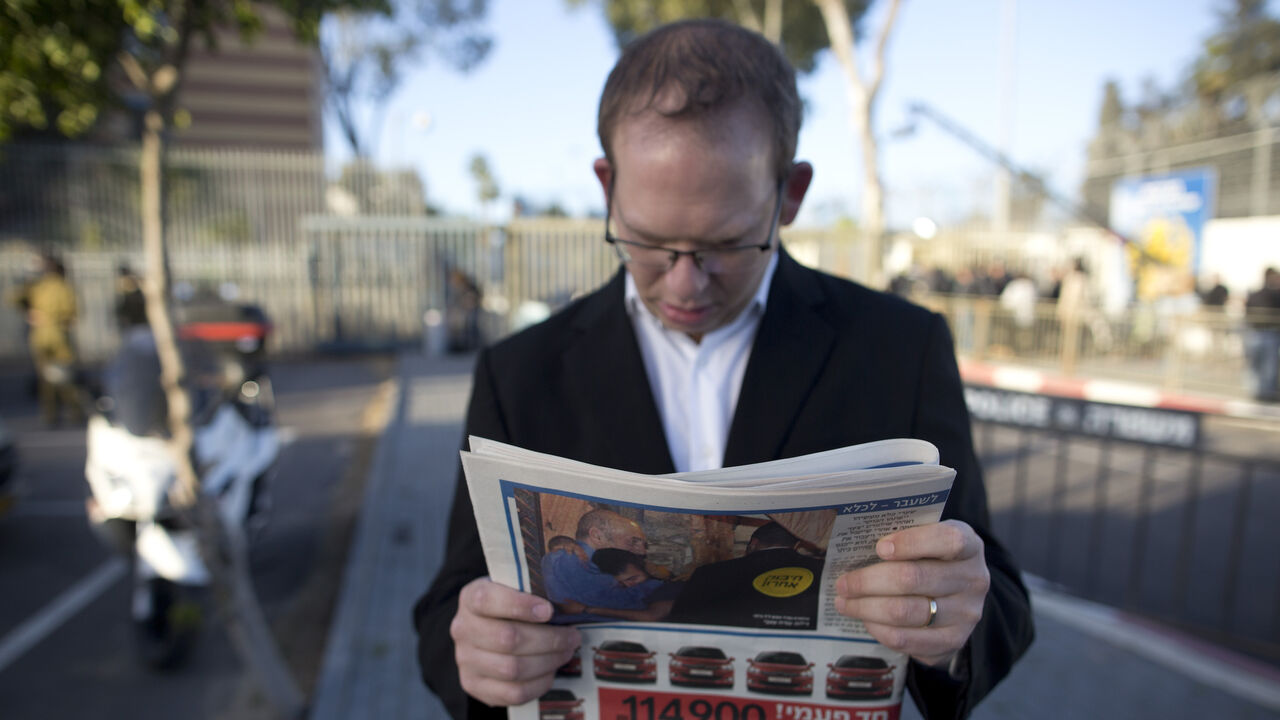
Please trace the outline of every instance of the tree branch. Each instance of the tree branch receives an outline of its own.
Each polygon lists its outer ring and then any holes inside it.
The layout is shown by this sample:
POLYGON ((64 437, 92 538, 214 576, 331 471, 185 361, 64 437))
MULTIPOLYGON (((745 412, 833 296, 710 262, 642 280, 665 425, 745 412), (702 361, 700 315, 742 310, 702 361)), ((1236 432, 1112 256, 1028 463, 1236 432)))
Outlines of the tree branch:
POLYGON ((884 76, 885 58, 887 50, 887 44, 901 4, 901 0, 892 0, 888 14, 879 34, 875 51, 873 75, 868 92, 869 99, 873 102, 877 94, 884 76))
POLYGON ((149 93, 149 82, 147 74, 135 57, 127 52, 121 51, 117 56, 117 60, 132 84, 140 91, 149 93))
POLYGON ((845 6, 842 0, 813 0, 822 13, 832 52, 836 55, 838 61, 844 69, 850 88, 865 95, 867 91, 866 84, 859 69, 856 47, 852 31, 852 24, 845 6))

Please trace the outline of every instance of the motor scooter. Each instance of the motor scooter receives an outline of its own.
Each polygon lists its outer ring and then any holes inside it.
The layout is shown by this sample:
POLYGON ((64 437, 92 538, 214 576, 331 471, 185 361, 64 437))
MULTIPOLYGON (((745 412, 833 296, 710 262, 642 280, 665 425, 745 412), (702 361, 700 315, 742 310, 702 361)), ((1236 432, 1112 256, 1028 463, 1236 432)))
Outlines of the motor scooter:
MULTIPOLYGON (((200 553, 193 517, 172 507, 170 496, 176 479, 174 459, 170 451, 166 400, 160 384, 160 366, 154 339, 147 325, 136 325, 125 332, 119 354, 105 371, 92 405, 87 430, 86 478, 91 492, 86 504, 91 526, 108 545, 131 560, 132 569, 131 615, 139 660, 152 668, 173 668, 185 659, 200 628, 210 575, 200 553)), ((187 365, 194 431, 193 457, 201 492, 215 498, 223 524, 237 532, 262 527, 269 504, 266 485, 279 451, 271 384, 260 355, 270 326, 260 312, 246 323, 241 308, 228 304, 220 314, 207 307, 196 313, 178 311, 180 347, 187 365)))

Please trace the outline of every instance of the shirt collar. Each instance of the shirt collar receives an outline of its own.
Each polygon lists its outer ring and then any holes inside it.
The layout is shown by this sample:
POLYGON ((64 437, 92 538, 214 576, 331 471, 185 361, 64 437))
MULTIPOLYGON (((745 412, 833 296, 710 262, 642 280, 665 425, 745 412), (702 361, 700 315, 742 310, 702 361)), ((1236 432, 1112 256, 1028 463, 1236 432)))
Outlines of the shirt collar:
MULTIPOLYGON (((770 258, 768 264, 752 299, 740 314, 725 324, 726 328, 732 326, 745 314, 751 312, 759 316, 763 315, 772 281, 778 262, 779 251, 775 249, 770 258)), ((625 270, 625 288, 624 295, 627 312, 633 320, 637 320, 642 312, 662 328, 660 319, 650 311, 639 298, 638 291, 633 278, 629 270, 625 270)))

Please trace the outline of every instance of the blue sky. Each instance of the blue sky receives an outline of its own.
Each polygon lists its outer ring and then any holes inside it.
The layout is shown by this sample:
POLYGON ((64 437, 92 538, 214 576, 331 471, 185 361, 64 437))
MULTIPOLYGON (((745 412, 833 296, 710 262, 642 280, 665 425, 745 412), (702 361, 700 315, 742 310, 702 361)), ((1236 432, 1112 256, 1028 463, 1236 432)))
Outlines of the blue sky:
MULTIPOLYGON (((559 202, 574 215, 602 210, 601 194, 589 166, 600 153, 594 125, 597 96, 618 53, 600 12, 593 6, 569 12, 562 0, 491 0, 488 24, 496 45, 485 63, 465 76, 430 58, 407 69, 404 82, 387 107, 375 160, 385 167, 412 167, 423 177, 430 200, 453 214, 478 216, 481 210, 468 169, 470 157, 480 151, 488 157, 504 196, 490 211, 491 218, 505 217, 511 196, 519 194, 537 203, 559 202)), ((1144 77, 1153 77, 1166 88, 1180 77, 1213 29, 1220 0, 1017 0, 1013 129, 1010 154, 1019 164, 1045 173, 1052 186, 1073 197, 1081 180, 1086 143, 1096 124, 1103 81, 1115 77, 1129 101, 1138 99, 1144 77)), ((905 124, 907 102, 922 99, 992 144, 1000 133, 1000 43, 1003 0, 905 0, 891 43, 877 117, 890 222, 900 226, 923 214, 946 221, 989 208, 993 167, 966 146, 926 123, 908 138, 891 139, 891 131, 905 124)), ((807 106, 797 155, 815 164, 815 178, 798 225, 822 225, 845 213, 856 217, 861 183, 860 153, 849 125, 843 74, 828 53, 823 55, 814 73, 800 78, 800 89, 807 106)), ((341 164, 348 151, 330 122, 325 143, 333 164, 341 164)), ((874 5, 867 27, 878 27, 886 2, 874 5)))

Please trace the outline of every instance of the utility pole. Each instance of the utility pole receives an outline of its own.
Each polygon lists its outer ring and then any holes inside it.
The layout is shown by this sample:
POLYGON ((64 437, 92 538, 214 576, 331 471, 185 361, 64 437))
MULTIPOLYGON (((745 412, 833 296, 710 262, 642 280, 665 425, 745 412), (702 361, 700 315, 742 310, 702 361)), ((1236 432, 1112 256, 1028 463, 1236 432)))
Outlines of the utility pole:
MULTIPOLYGON (((1012 155, 1013 132, 1014 126, 1016 79, 1016 28, 1017 0, 1003 0, 1001 15, 1001 37, 999 63, 1000 84, 999 107, 1000 118, 998 142, 999 151, 1007 157, 1012 155)), ((992 229, 997 233, 1007 233, 1010 227, 1012 175, 1008 167, 1001 165, 997 172, 993 198, 992 229)))

